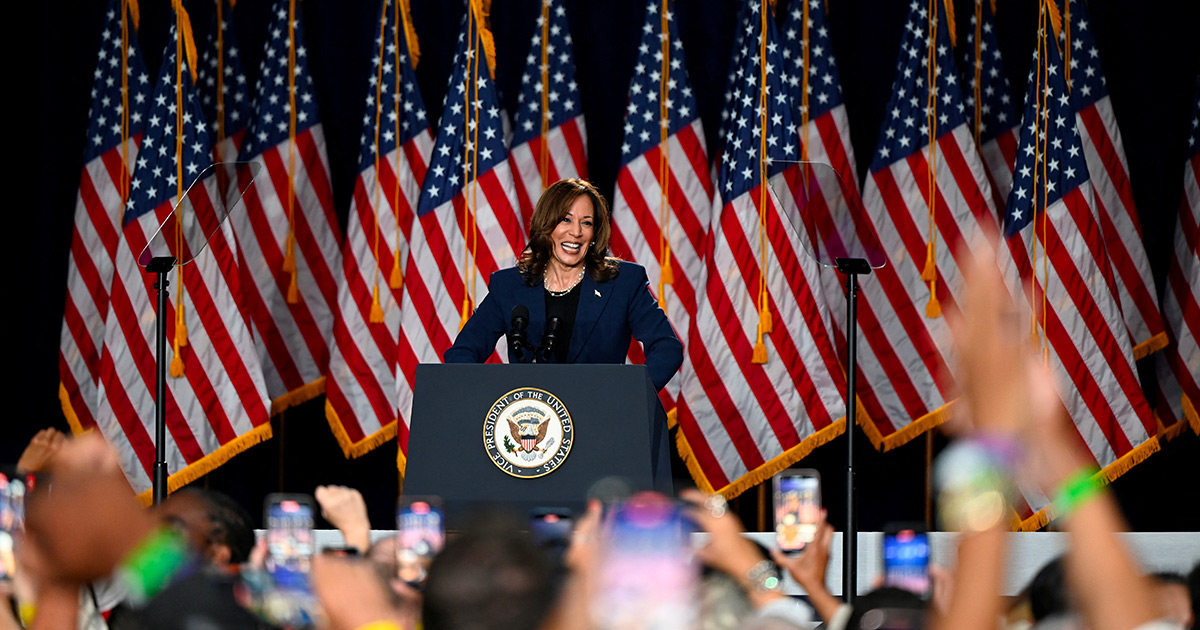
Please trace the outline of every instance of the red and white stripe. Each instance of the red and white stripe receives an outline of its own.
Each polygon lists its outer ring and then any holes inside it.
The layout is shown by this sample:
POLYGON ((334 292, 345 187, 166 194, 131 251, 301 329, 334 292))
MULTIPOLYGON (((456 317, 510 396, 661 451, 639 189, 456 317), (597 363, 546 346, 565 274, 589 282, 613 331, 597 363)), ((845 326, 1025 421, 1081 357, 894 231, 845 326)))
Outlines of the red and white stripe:
MULTIPOLYGON (((120 237, 120 221, 124 210, 120 190, 122 178, 129 182, 129 172, 122 161, 120 144, 88 162, 82 169, 76 202, 67 274, 67 289, 59 353, 60 397, 64 412, 75 432, 95 428, 98 408, 97 387, 113 271, 113 261, 120 237)), ((138 141, 130 137, 127 147, 130 164, 135 163, 138 151, 138 141)))
POLYGON ((333 324, 333 312, 337 302, 337 279, 341 267, 340 232, 333 209, 332 192, 322 126, 318 123, 295 136, 295 170, 291 176, 294 199, 295 258, 300 299, 293 305, 286 300, 292 275, 283 268, 288 232, 289 140, 285 140, 254 158, 264 168, 243 198, 244 209, 230 216, 243 260, 241 296, 253 320, 255 345, 258 349, 275 412, 321 393, 317 387, 329 360, 328 342, 333 324))
MULTIPOLYGON (((398 338, 396 392, 400 421, 396 428, 401 458, 406 454, 416 364, 440 363, 444 352, 451 346, 459 331, 464 295, 473 295, 472 308, 486 297, 488 280, 495 271, 515 265, 517 255, 524 249, 526 237, 522 226, 509 163, 505 159, 476 179, 468 180, 462 190, 449 201, 417 218, 412 231, 401 314, 401 333, 398 338), (465 259, 467 235, 476 246, 473 259, 465 259), (476 206, 472 211, 467 205, 473 189, 476 206), (467 231, 468 212, 472 215, 469 235, 467 231)), ((499 356, 504 358, 506 349, 501 341, 498 345, 499 356)))
POLYGON ((1167 274, 1167 285, 1163 298, 1163 313, 1171 343, 1159 356, 1156 363, 1160 392, 1159 415, 1165 425, 1170 426, 1181 420, 1187 420, 1196 432, 1200 434, 1200 348, 1197 341, 1200 337, 1200 218, 1200 152, 1194 153, 1186 164, 1183 195, 1176 221, 1173 254, 1167 274))
MULTIPOLYGON (((669 137, 667 147, 669 166, 667 227, 673 283, 664 285, 661 299, 668 317, 678 337, 686 343, 705 276, 705 248, 712 211, 713 186, 708 165, 704 136, 700 120, 696 119, 669 137)), ((660 214, 663 184, 659 173, 660 147, 656 145, 628 163, 618 172, 613 202, 611 249, 616 256, 637 262, 646 268, 651 288, 657 295, 662 272, 659 244, 664 232, 660 214)), ((681 378, 673 378, 660 393, 666 409, 673 409, 680 389, 681 378)), ((631 360, 636 363, 644 363, 640 344, 635 342, 631 348, 631 360)))
MULTIPOLYGON (((1012 280, 1014 272, 1020 277, 1028 304, 1039 317, 1043 346, 1058 380, 1060 395, 1067 412, 1098 467, 1105 468, 1150 441, 1155 435, 1155 424, 1137 378, 1131 346, 1118 305, 1110 289, 1111 270, 1108 265, 1097 212, 1091 207, 1092 192, 1087 181, 1047 208, 1045 223, 1039 216, 1034 225, 1007 239, 1007 247, 1001 247, 1001 263, 1012 280), (1037 238, 1037 261, 1030 260, 1031 239, 1037 238)), ((1044 496, 1027 492, 1024 497, 1029 509, 1020 514, 1025 518, 1049 504, 1044 496)))
POLYGON ((1157 300, 1157 290, 1146 253, 1128 174, 1127 160, 1110 97, 1106 96, 1077 112, 1076 118, 1094 192, 1094 202, 1098 211, 1103 238, 1115 274, 1123 318, 1134 347, 1135 357, 1139 358, 1164 347, 1167 342, 1157 300))
POLYGON ((758 481, 751 474, 776 460, 802 457, 794 449, 844 416, 844 378, 833 346, 824 339, 829 314, 819 290, 818 264, 803 253, 799 235, 792 229, 773 193, 767 194, 767 285, 775 332, 763 336, 768 354, 767 364, 754 364, 751 359, 756 340, 757 317, 740 315, 757 313, 762 254, 759 244, 758 187, 723 205, 711 228, 711 250, 705 258, 706 280, 686 347, 685 362, 691 365, 683 374, 677 410, 679 426, 691 452, 692 463, 701 470, 696 482, 709 485, 705 490, 735 495, 758 481))
POLYGON ((983 161, 991 188, 994 207, 1001 210, 1007 206, 1007 198, 1013 186, 1013 171, 1015 166, 1017 147, 1019 139, 1018 127, 1013 128, 984 143, 979 149, 980 155, 983 161))
MULTIPOLYGON (((237 284, 238 267, 232 243, 232 232, 227 226, 213 235, 204 251, 183 268, 184 302, 189 344, 180 349, 185 372, 178 378, 167 377, 167 469, 173 472, 168 487, 177 488, 206 471, 205 458, 227 456, 222 447, 242 450, 249 435, 257 441, 270 435, 267 391, 247 321, 231 288, 237 284)), ((154 456, 155 329, 154 276, 144 272, 135 259, 172 209, 174 198, 125 226, 117 249, 99 381, 97 427, 120 454, 122 467, 135 491, 142 492, 151 488, 154 456)), ((165 314, 168 340, 175 338, 175 300, 180 292, 174 271, 170 274, 172 302, 165 314)), ((189 195, 217 195, 215 181, 211 177, 193 187, 189 195)), ((194 252, 203 246, 203 234, 189 234, 188 247, 194 252)), ((169 363, 173 356, 159 358, 169 363)))
POLYGON ((920 425, 906 433, 898 433, 940 411, 955 396, 955 386, 947 368, 951 355, 949 332, 945 316, 958 310, 957 292, 962 282, 961 265, 970 254, 964 246, 996 233, 996 214, 989 180, 966 123, 937 138, 935 197, 937 296, 943 315, 934 319, 926 316, 924 308, 930 299, 930 286, 921 279, 928 239, 928 149, 923 147, 905 159, 869 175, 863 195, 867 220, 859 225, 870 238, 878 242, 887 256, 887 264, 862 282, 858 306, 860 387, 858 394, 886 448, 914 436, 920 425))
POLYGON ((326 379, 327 414, 348 457, 361 454, 393 432, 398 417, 396 376, 403 373, 397 366, 397 345, 401 324, 400 308, 404 288, 390 289, 389 278, 395 260, 399 258, 401 270, 407 266, 417 203, 433 145, 432 135, 426 129, 407 143, 379 159, 379 172, 370 164, 356 179, 349 217, 342 272, 339 284, 337 316, 334 321, 329 365, 326 379), (376 286, 384 319, 383 323, 370 323, 370 315, 376 286), (394 207, 392 193, 399 178, 400 197, 394 207), (378 260, 373 252, 377 238, 379 246, 378 260))
POLYGON ((516 197, 521 210, 523 225, 528 225, 536 202, 544 189, 540 169, 540 159, 543 141, 548 152, 546 182, 551 183, 568 178, 587 177, 587 160, 586 153, 587 139, 584 118, 582 114, 550 129, 545 137, 539 135, 511 149, 509 159, 514 178, 516 197))

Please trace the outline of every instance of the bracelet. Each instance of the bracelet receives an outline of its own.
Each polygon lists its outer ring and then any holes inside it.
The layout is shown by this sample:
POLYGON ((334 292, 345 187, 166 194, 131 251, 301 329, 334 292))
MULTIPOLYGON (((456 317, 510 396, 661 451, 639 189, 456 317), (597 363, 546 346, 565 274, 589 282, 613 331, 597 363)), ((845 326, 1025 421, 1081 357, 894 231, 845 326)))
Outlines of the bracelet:
POLYGON ((139 543, 122 564, 117 571, 120 580, 128 587, 130 598, 134 603, 141 604, 158 594, 167 584, 187 559, 186 546, 180 535, 169 528, 160 528, 139 543))
POLYGON ((782 585, 778 568, 770 559, 764 559, 755 564, 747 573, 747 578, 750 584, 759 592, 781 592, 782 585))
POLYGON ((1087 466, 1070 475, 1059 487, 1055 495, 1053 503, 1056 518, 1064 518, 1070 516, 1080 507, 1103 492, 1105 487, 1095 476, 1099 470, 1092 466, 1087 466))

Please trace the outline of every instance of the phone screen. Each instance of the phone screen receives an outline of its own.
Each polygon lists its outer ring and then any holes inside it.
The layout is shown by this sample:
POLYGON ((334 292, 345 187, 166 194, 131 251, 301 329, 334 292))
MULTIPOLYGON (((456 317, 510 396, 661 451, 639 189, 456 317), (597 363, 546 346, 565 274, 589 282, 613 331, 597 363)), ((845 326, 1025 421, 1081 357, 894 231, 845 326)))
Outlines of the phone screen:
POLYGON ((267 570, 272 576, 277 587, 286 590, 307 590, 307 577, 314 552, 314 513, 312 503, 303 498, 273 499, 268 498, 267 517, 267 533, 268 555, 266 563, 267 570))
POLYGON ((535 543, 540 547, 555 550, 564 550, 569 544, 573 526, 573 521, 569 510, 558 508, 536 508, 530 512, 530 531, 535 543))
POLYGON ((593 618, 603 630, 641 630, 645 628, 660 630, 683 630, 694 626, 699 578, 699 567, 691 551, 690 534, 695 528, 684 515, 681 507, 666 497, 655 493, 638 493, 609 512, 602 541, 599 574, 599 592, 594 601, 593 618))
POLYGON ((422 582, 435 555, 443 548, 445 540, 445 530, 444 517, 440 499, 436 497, 413 497, 403 500, 397 510, 397 543, 396 547, 397 577, 409 584, 416 585, 422 582))
POLYGON ((820 479, 815 470, 797 473, 783 473, 775 478, 775 519, 778 548, 784 552, 798 552, 815 539, 816 525, 821 510, 820 479))
POLYGON ((16 569, 14 545, 16 533, 23 529, 25 488, 23 482, 15 479, 11 480, 0 474, 0 581, 10 581, 15 574, 16 569))
POLYGON ((896 531, 887 531, 883 537, 884 583, 888 586, 898 587, 922 595, 929 593, 930 583, 928 569, 930 554, 927 533, 913 529, 900 529, 896 531))

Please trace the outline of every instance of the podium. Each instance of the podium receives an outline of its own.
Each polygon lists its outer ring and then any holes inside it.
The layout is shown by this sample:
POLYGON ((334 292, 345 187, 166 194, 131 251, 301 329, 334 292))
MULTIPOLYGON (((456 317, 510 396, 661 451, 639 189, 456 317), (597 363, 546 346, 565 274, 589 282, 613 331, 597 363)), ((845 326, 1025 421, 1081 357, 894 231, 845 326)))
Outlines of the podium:
POLYGON ((448 518, 484 503, 505 503, 525 512, 532 507, 567 507, 579 514, 585 507, 588 490, 595 481, 606 476, 623 476, 634 489, 652 489, 672 494, 667 420, 645 366, 612 364, 425 364, 417 366, 403 494, 408 495, 438 495, 443 499, 448 518))

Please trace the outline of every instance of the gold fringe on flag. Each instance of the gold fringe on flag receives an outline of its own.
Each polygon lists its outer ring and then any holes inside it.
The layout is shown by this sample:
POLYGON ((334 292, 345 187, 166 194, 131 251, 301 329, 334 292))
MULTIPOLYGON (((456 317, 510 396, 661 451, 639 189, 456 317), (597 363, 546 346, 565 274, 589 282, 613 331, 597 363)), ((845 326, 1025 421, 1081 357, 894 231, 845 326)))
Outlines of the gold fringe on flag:
MULTIPOLYGON (((196 461, 177 472, 169 475, 167 486, 168 493, 172 493, 200 478, 219 467, 234 456, 272 437, 272 428, 268 421, 223 445, 213 452, 196 461)), ((152 490, 147 490, 137 495, 138 500, 148 507, 152 504, 152 490)))

